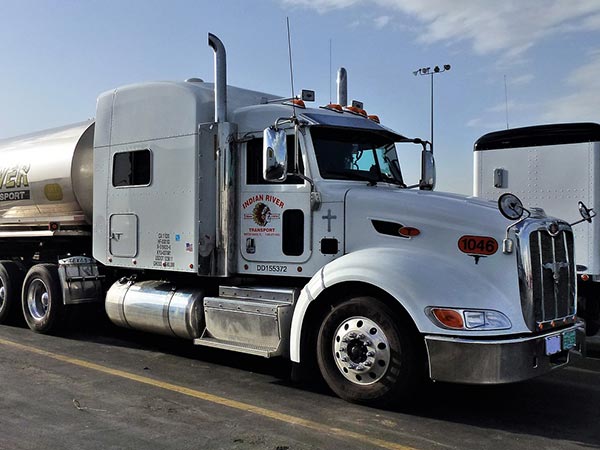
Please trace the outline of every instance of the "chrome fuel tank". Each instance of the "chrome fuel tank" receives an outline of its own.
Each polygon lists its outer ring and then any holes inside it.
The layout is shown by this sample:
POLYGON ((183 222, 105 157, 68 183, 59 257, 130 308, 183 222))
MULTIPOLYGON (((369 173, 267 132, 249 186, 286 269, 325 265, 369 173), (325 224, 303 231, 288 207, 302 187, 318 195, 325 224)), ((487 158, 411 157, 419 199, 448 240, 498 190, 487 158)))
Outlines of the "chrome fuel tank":
POLYGON ((0 141, 0 229, 13 229, 14 227, 47 228, 52 221, 62 227, 76 227, 91 223, 92 211, 93 142, 94 130, 94 121, 87 121, 81 123, 7 139, 0 141))
POLYGON ((113 284, 107 293, 105 307, 109 319, 115 324, 122 327, 188 339, 194 339, 199 337, 203 326, 202 313, 202 301, 205 294, 200 290, 177 289, 175 285, 162 281, 148 281, 134 282, 126 280, 120 280, 113 284))

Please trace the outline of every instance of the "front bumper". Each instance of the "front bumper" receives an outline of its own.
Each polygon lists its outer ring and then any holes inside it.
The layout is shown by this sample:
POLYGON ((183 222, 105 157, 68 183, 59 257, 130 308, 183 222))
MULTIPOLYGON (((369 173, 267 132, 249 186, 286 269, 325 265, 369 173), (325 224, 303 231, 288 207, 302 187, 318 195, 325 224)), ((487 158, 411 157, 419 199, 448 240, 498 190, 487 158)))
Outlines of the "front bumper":
POLYGON ((568 364, 572 352, 584 354, 585 346, 585 328, 582 321, 570 327, 556 331, 530 337, 488 340, 480 340, 440 336, 425 336, 429 362, 430 376, 432 380, 472 384, 497 384, 521 381, 541 375, 568 364), (546 338, 564 333, 571 330, 576 330, 576 345, 569 350, 565 350, 550 356, 545 355, 546 338))

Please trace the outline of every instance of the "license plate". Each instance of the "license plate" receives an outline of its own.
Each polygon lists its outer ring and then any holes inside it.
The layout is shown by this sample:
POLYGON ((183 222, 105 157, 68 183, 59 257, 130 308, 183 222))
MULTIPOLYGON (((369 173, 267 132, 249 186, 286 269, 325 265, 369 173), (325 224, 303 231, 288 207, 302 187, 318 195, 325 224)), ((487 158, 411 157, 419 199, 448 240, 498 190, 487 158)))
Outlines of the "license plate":
POLYGON ((572 348, 575 347, 576 343, 576 331, 574 330, 569 330, 571 331, 567 331, 562 334, 562 348, 563 350, 567 350, 572 348))
POLYGON ((555 336, 550 336, 545 338, 546 350, 546 355, 552 355, 558 353, 562 351, 561 344, 561 335, 553 335, 555 336))

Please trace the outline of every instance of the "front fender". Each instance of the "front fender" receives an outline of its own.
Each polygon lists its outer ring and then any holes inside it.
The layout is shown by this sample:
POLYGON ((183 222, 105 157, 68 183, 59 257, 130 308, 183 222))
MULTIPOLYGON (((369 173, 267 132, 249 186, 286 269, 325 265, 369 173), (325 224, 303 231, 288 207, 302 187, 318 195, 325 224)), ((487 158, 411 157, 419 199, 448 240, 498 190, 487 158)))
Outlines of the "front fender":
POLYGON ((310 304, 326 289, 344 282, 359 282, 378 287, 397 300, 405 309, 421 333, 426 334, 465 336, 494 336, 530 332, 524 321, 521 309, 515 255, 498 254, 476 261, 473 257, 461 254, 450 257, 425 252, 421 249, 408 249, 370 248, 345 255, 324 266, 304 287, 297 301, 292 320, 290 342, 290 359, 295 362, 300 362, 300 340, 305 314, 310 304), (513 328, 497 331, 460 331, 443 329, 434 325, 424 312, 427 306, 441 306, 461 308, 492 309, 502 312, 510 319, 513 328))

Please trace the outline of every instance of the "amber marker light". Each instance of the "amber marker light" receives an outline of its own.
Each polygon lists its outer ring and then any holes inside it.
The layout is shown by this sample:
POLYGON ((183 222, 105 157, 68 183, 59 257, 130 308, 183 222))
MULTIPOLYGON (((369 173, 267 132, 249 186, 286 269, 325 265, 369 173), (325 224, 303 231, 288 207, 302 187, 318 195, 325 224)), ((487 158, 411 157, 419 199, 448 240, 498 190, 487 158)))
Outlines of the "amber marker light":
POLYGON ((331 103, 326 106, 325 106, 322 108, 333 110, 340 112, 343 112, 343 109, 341 105, 339 104, 335 104, 331 103))
POLYGON ((376 115, 368 115, 368 118, 373 121, 377 123, 380 123, 380 120, 378 116, 376 115))
POLYGON ((589 275, 585 274, 582 274, 581 276, 581 280, 585 282, 588 281, 589 281, 589 275))
POLYGON ((406 237, 414 237, 420 235, 420 230, 416 228, 410 227, 401 227, 398 231, 399 234, 406 237))
POLYGON ((361 115, 365 117, 367 117, 368 116, 366 111, 363 109, 353 106, 346 106, 344 109, 350 112, 361 115))
POLYGON ((450 309, 434 308, 430 311, 440 323, 449 328, 456 329, 464 329, 464 322, 462 316, 459 312, 450 309))
POLYGON ((304 108, 306 108, 304 101, 300 99, 294 99, 290 102, 293 104, 297 107, 304 108))

